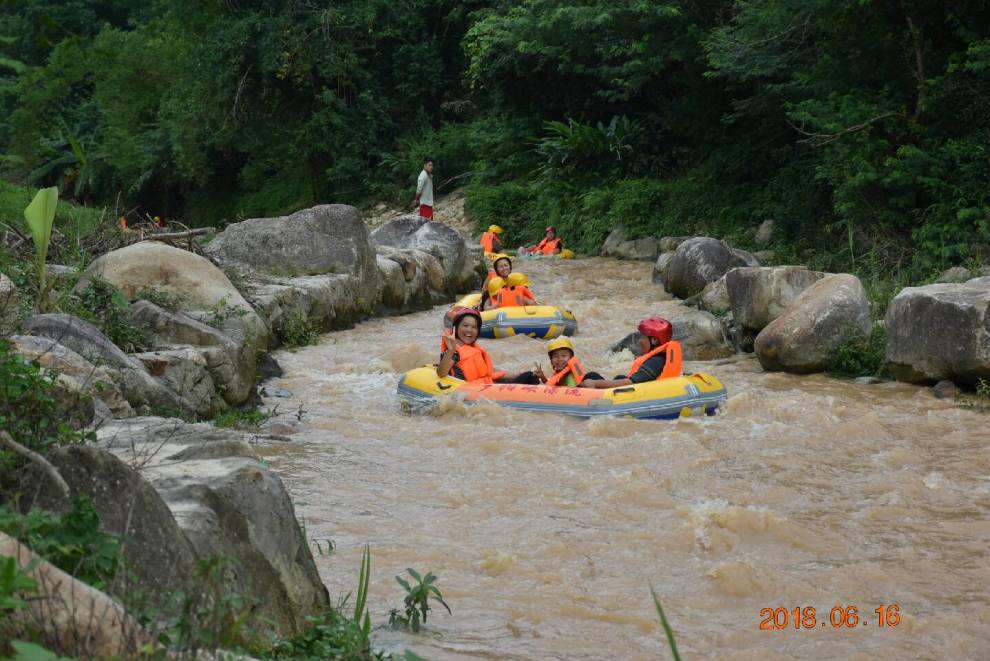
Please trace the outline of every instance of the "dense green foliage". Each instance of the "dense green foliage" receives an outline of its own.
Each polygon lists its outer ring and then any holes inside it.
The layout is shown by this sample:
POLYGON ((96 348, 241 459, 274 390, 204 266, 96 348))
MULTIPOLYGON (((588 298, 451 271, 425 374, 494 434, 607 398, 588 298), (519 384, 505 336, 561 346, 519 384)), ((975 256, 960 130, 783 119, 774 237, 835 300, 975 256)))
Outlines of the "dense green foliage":
POLYGON ((389 3, 382 0, 250 0, 235 3, 172 1, 25 0, 0 4, 0 35, 5 36, 0 63, 0 150, 6 175, 38 185, 58 183, 64 196, 216 225, 248 215, 281 213, 318 202, 359 202, 377 197, 407 202, 423 155, 436 157, 438 185, 455 176, 468 185, 468 210, 481 225, 498 220, 512 245, 534 241, 548 221, 560 226, 570 247, 594 252, 611 229, 621 223, 631 235, 709 233, 746 245, 761 220, 776 219, 775 248, 782 258, 897 280, 923 280, 944 266, 989 258, 990 208, 985 186, 990 169, 990 4, 986 0, 869 2, 862 0, 667 0, 553 0, 389 3))
POLYGON ((847 338, 835 351, 829 361, 828 372, 834 375, 850 377, 870 376, 875 377, 889 377, 886 358, 886 332, 882 324, 874 324, 868 337, 858 333, 847 338))
POLYGON ((115 575, 119 560, 120 537, 99 531, 99 518, 88 497, 80 496, 74 500, 72 509, 64 515, 58 516, 44 510, 34 509, 24 515, 9 504, 0 505, 0 531, 22 542, 36 553, 67 573, 101 590, 105 590, 115 575))

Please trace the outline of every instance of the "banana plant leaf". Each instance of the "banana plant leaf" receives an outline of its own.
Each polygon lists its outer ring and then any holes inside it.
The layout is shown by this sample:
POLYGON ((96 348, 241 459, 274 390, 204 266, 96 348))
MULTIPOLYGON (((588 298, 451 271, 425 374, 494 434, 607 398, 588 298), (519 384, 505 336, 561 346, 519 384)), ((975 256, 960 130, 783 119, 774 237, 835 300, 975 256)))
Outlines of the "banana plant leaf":
POLYGON ((39 190, 32 201, 24 211, 24 215, 35 244, 36 254, 39 264, 43 265, 46 259, 58 200, 58 187, 50 187, 39 190))

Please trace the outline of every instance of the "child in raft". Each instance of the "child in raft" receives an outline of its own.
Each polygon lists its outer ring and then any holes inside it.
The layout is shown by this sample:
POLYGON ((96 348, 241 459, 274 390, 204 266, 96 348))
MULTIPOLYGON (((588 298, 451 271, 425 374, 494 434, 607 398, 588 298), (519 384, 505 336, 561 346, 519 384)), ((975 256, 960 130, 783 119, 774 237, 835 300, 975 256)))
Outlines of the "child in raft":
POLYGON ((589 380, 585 378, 577 387, 602 389, 633 385, 682 375, 681 348, 679 342, 672 340, 672 325, 666 320, 659 317, 651 317, 641 321, 637 329, 641 336, 639 340, 641 355, 633 361, 632 365, 626 376, 618 376, 610 380, 589 380))
POLYGON ((498 290, 505 285, 505 281, 512 272, 512 263, 510 258, 504 254, 500 254, 494 260, 492 266, 492 270, 488 272, 487 276, 482 288, 482 295, 479 309, 483 310, 494 309, 494 304, 489 305, 490 300, 498 290), (494 293, 491 284, 494 279, 499 279, 501 282, 494 289, 494 293))
POLYGON ((441 378, 449 375, 468 382, 493 383, 515 383, 535 385, 541 382, 532 370, 510 375, 504 372, 495 372, 490 355, 483 348, 476 344, 480 332, 482 320, 478 311, 472 308, 460 308, 454 312, 452 329, 452 333, 443 335, 441 341, 441 357, 436 369, 437 376, 441 378))
POLYGON ((494 295, 492 297, 494 307, 500 308, 511 307, 517 307, 538 304, 533 293, 528 287, 529 281, 527 276, 521 273, 514 272, 509 274, 505 281, 505 286, 494 295))
POLYGON ((576 387, 586 380, 604 380, 602 376, 596 372, 588 372, 576 357, 574 345, 569 338, 556 338, 548 344, 548 355, 553 371, 552 377, 546 377, 540 366, 535 367, 534 374, 545 384, 549 386, 576 387))

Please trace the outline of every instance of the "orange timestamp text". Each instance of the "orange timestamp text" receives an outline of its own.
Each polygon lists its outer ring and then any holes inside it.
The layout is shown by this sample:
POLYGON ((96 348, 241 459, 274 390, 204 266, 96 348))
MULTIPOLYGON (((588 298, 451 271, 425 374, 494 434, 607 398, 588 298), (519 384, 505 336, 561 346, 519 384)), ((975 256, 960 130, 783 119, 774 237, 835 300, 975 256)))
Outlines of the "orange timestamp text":
POLYGON ((814 607, 797 607, 789 609, 783 607, 769 608, 760 609, 760 618, 759 629, 769 631, 782 630, 790 628, 810 630, 830 626, 835 629, 850 629, 863 627, 873 623, 878 628, 893 628, 899 625, 901 618, 898 604, 881 605, 873 610, 875 618, 861 616, 859 608, 854 605, 836 605, 829 611, 827 619, 823 618, 819 622, 818 613, 814 607))

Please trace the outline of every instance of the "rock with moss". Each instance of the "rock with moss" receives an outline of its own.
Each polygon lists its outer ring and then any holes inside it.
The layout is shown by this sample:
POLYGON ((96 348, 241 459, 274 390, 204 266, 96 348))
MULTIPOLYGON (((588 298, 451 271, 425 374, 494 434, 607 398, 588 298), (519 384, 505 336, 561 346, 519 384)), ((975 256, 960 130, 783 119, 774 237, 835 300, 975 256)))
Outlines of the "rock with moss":
POLYGON ((625 260, 648 261, 655 261, 660 254, 659 241, 654 237, 644 237, 632 240, 628 239, 623 228, 616 228, 607 237, 601 249, 600 254, 606 257, 612 257, 625 260))
POLYGON ((990 380, 990 277, 982 277, 955 284, 948 283, 905 288, 892 299, 888 307, 885 321, 888 335, 887 356, 890 371, 896 379, 914 383, 933 383, 945 379, 973 388, 981 379, 990 380))
POLYGON ((797 373, 811 373, 825 370, 838 347, 853 337, 869 335, 872 326, 866 293, 859 279, 850 274, 833 274, 819 280, 805 289, 780 316, 769 323, 756 337, 754 348, 762 367, 769 371, 781 371, 797 373))

